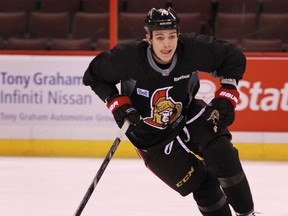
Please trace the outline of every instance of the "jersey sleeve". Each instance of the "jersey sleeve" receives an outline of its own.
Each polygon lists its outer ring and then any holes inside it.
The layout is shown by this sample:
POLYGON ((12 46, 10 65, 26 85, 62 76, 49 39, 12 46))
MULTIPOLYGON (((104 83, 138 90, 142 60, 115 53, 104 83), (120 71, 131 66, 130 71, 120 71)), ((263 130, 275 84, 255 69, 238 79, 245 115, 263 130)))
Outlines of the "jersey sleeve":
POLYGON ((246 58, 242 52, 236 47, 229 43, 225 41, 219 40, 214 40, 213 47, 213 58, 212 63, 213 71, 215 71, 219 77, 220 76, 221 76, 225 78, 233 78, 238 80, 243 78, 244 73, 246 68, 246 58))
POLYGON ((94 58, 90 63, 87 69, 84 74, 83 81, 84 85, 89 86, 104 102, 107 97, 119 93, 118 88, 115 86, 122 80, 128 79, 129 75, 129 71, 131 71, 129 61, 129 57, 133 56, 134 49, 130 46, 121 45, 117 45, 113 50, 107 51, 101 53, 94 58))
POLYGON ((246 63, 246 59, 243 53, 236 47, 229 43, 225 41, 220 40, 216 40, 213 36, 192 34, 184 37, 184 48, 185 44, 189 44, 191 55, 192 60, 195 64, 198 71, 206 72, 210 73, 214 76, 219 77, 221 76, 227 78, 241 79, 245 71, 246 63))
POLYGON ((110 53, 101 53, 92 60, 84 74, 83 80, 83 84, 87 86, 90 86, 93 91, 104 101, 105 101, 105 99, 111 95, 117 94, 118 92, 116 85, 119 81, 109 73, 108 68, 111 70, 109 66, 104 62, 108 62, 110 57, 109 58, 110 53))

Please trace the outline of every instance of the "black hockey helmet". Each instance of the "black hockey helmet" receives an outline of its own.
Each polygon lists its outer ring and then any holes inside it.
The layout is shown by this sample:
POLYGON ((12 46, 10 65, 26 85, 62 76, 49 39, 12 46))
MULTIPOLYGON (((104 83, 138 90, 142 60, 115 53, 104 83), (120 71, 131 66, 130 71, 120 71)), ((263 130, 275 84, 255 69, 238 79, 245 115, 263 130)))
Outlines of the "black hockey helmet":
POLYGON ((149 11, 147 16, 144 22, 144 28, 146 31, 150 36, 152 39, 152 32, 153 30, 170 29, 176 29, 177 31, 177 33, 179 33, 180 27, 180 20, 177 15, 175 11, 170 7, 167 9, 162 9, 164 8, 157 9, 153 8, 149 11))

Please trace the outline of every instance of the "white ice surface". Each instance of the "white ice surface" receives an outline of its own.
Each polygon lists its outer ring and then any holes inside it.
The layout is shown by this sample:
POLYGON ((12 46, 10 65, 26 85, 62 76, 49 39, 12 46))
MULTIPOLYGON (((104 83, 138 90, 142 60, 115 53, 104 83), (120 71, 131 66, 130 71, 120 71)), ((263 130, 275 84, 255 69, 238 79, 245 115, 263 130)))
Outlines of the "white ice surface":
MULTIPOLYGON (((72 216, 76 210, 100 166, 104 159, 80 158, 56 158, 0 157, 0 216, 72 216)), ((95 190, 83 211, 82 216, 194 216, 200 216, 192 196, 183 197, 179 195, 167 186, 149 171, 145 167, 140 159, 123 159, 113 158, 108 166, 95 190)), ((262 216, 288 216, 288 162, 265 162, 243 161, 243 165, 252 188, 256 210, 263 213, 262 216)))

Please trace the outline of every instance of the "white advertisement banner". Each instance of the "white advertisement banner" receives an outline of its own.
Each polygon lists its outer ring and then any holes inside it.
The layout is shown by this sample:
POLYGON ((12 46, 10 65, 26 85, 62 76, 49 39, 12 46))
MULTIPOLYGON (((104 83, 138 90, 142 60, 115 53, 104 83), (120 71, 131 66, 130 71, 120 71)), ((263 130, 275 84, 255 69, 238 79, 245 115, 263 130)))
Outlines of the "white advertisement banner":
MULTIPOLYGON (((91 56, 53 56, 45 55, 41 56, 25 55, 0 55, 0 139, 24 139, 73 140, 114 140, 118 132, 118 128, 114 120, 112 115, 105 105, 94 93, 89 87, 83 85, 82 80, 84 73, 90 62, 95 57, 91 56)), ((282 133, 240 132, 233 132, 233 137, 234 141, 247 142, 259 142, 263 143, 268 142, 287 143, 287 133, 282 133)), ((213 93, 216 88, 215 84, 207 79, 202 79, 198 96, 208 102, 213 97, 213 93)))
POLYGON ((89 56, 82 57, 76 56, 40 56, 18 55, 0 55, 0 62, 0 139, 107 139, 113 139, 113 131, 117 131, 117 127, 111 114, 104 104, 94 93, 90 88, 83 85, 82 80, 85 71, 93 57, 89 56))

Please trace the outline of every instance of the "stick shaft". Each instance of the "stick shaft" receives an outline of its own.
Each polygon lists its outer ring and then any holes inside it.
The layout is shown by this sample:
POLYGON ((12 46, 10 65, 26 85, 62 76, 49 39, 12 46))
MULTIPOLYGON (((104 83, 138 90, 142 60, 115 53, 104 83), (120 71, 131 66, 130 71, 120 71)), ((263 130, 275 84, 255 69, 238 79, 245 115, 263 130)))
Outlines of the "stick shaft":
POLYGON ((89 187, 81 202, 76 211, 74 215, 75 216, 80 216, 88 201, 91 196, 101 177, 109 163, 118 147, 120 143, 122 138, 127 130, 129 126, 129 122, 127 120, 122 127, 119 135, 114 141, 111 147, 101 165, 97 173, 89 187))
POLYGON ((97 173, 89 187, 80 204, 74 215, 76 216, 80 216, 83 210, 92 194, 101 177, 110 161, 120 143, 121 140, 117 137, 114 142, 110 149, 97 173))

